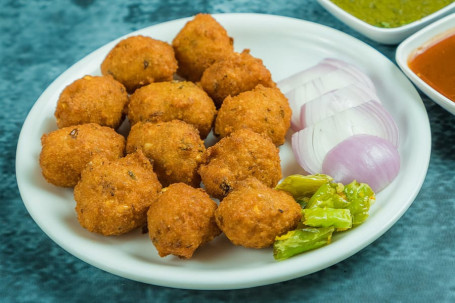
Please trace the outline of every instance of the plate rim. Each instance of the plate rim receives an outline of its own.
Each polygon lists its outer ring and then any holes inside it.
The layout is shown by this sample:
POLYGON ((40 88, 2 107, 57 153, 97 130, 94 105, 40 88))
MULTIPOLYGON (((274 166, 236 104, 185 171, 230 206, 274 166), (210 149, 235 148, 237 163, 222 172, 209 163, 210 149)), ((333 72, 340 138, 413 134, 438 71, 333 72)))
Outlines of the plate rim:
MULTIPOLYGON (((29 118, 39 109, 39 105, 43 103, 42 98, 51 92, 53 88, 63 81, 64 76, 77 66, 81 62, 85 61, 108 45, 111 45, 128 36, 137 34, 152 28, 178 22, 182 23, 191 19, 193 17, 186 17, 157 24, 137 30, 117 38, 95 50, 71 66, 55 79, 43 92, 32 107, 23 124, 16 149, 16 178, 22 200, 30 215, 38 226, 57 244, 69 253, 85 262, 103 270, 125 278, 156 285, 178 288, 195 289, 233 289, 246 288, 280 282, 303 276, 326 268, 351 256, 370 244, 382 235, 400 218, 413 202, 424 182, 429 163, 431 150, 431 135, 428 117, 426 110, 419 96, 417 101, 424 111, 427 123, 420 122, 428 126, 426 139, 428 145, 426 161, 421 169, 421 176, 419 184, 415 184, 414 191, 410 193, 408 201, 403 206, 400 211, 390 218, 383 227, 381 232, 372 237, 341 255, 328 261, 322 262, 306 270, 298 270, 295 265, 298 265, 297 258, 290 259, 286 262, 278 262, 267 265, 267 269, 259 272, 264 273, 268 270, 285 269, 285 273, 278 273, 272 277, 262 277, 258 279, 250 275, 243 276, 243 280, 239 280, 239 271, 233 272, 227 269, 223 273, 223 277, 229 277, 237 280, 232 280, 228 283, 217 278, 204 276, 203 280, 199 275, 198 279, 182 280, 178 281, 164 277, 147 277, 131 274, 125 274, 125 269, 109 268, 93 259, 83 255, 63 243, 52 232, 46 232, 47 228, 40 222, 36 220, 35 215, 29 208, 26 198, 24 181, 17 172, 21 172, 22 167, 20 150, 25 144, 26 127, 30 122, 29 118)), ((393 65, 391 61, 382 54, 365 43, 340 31, 321 24, 296 18, 265 14, 244 13, 210 14, 221 23, 231 18, 251 18, 255 22, 273 19, 300 25, 322 29, 350 40, 372 50, 393 65)), ((212 271, 203 270, 198 272, 212 273, 212 271)), ((165 268, 171 272, 175 272, 175 268, 171 269, 165 268)), ((406 77, 402 74, 405 79, 412 85, 406 77)), ((243 268, 243 273, 249 270, 243 268)), ((336 246, 333 242, 330 246, 336 246)), ((188 278, 188 274, 183 277, 188 278)), ((159 267, 162 265, 153 265, 159 267)), ((398 68, 394 66, 400 72, 398 68)))

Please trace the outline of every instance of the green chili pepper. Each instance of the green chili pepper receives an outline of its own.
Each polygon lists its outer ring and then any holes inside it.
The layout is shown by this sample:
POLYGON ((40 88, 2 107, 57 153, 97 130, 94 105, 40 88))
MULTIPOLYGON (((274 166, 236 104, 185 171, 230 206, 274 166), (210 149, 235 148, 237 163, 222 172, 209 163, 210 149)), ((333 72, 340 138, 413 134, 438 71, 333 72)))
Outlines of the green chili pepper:
POLYGON ((329 176, 321 174, 314 175, 291 175, 287 177, 279 184, 276 187, 277 190, 281 190, 289 192, 295 199, 299 199, 305 197, 310 197, 317 191, 320 186, 333 180, 333 178, 329 176))
POLYGON ((291 231, 281 236, 276 238, 273 247, 274 258, 279 261, 287 259, 300 253, 318 248, 330 243, 332 235, 334 231, 334 227, 328 227, 326 228, 304 228, 291 231))

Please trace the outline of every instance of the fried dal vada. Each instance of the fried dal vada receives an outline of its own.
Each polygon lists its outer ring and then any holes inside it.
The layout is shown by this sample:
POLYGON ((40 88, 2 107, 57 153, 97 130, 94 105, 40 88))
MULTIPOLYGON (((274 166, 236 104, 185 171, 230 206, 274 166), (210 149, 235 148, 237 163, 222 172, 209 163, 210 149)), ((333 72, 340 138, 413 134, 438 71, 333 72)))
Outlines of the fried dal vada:
POLYGON ((111 159, 118 158, 124 156, 125 144, 125 138, 121 135, 117 133, 111 128, 92 123, 79 125, 62 128, 44 135, 41 138, 42 148, 39 159, 43 177, 49 182, 57 186, 66 187, 74 187, 80 179, 81 172, 94 155, 102 154, 111 159))
POLYGON ((272 245, 276 237, 296 228, 301 218, 301 206, 288 193, 270 188, 254 178, 249 178, 244 181, 238 183, 235 187, 223 200, 215 212, 215 216, 217 224, 227 237, 233 244, 251 248, 264 248, 272 245))
POLYGON ((75 81, 66 87, 60 95, 55 112, 58 127, 61 128, 74 125, 89 123, 96 123, 104 126, 108 126, 117 129, 123 120, 125 107, 128 101, 128 95, 124 86, 111 76, 93 76, 87 75, 82 78, 75 81))
POLYGON ((181 258, 188 259, 192 257, 196 249, 205 243, 210 241, 221 233, 215 222, 214 215, 217 205, 204 190, 194 188, 183 183, 175 183, 162 190, 158 198, 151 205, 147 213, 148 227, 149 235, 159 254, 162 257, 172 254, 181 258))
POLYGON ((103 75, 112 75, 115 79, 123 84, 131 94, 135 89, 153 82, 168 81, 172 80, 178 66, 172 46, 169 43, 140 35, 129 37, 120 41, 108 54, 101 65, 101 71, 103 75))
POLYGON ((232 55, 218 61, 213 64, 205 70, 201 78, 200 83, 202 87, 216 103, 217 107, 220 107, 224 99, 229 96, 233 97, 242 92, 248 91, 253 89, 260 84, 267 87, 275 87, 276 85, 272 80, 271 73, 264 65, 262 60, 254 57, 249 52, 249 50, 245 50, 241 53, 233 53, 232 55))
POLYGON ((205 151, 204 143, 195 127, 180 120, 173 120, 173 121, 153 123, 147 122, 139 122, 133 125, 127 139, 126 149, 127 153, 131 153, 137 150, 141 149, 147 157, 153 160, 154 169, 159 179, 163 186, 167 186, 171 184, 180 182, 188 184, 198 188, 200 181, 200 177, 197 171, 198 167, 202 160, 202 156, 205 151))
POLYGON ((152 83, 137 90, 131 95, 128 107, 128 117, 131 123, 134 124, 140 121, 145 122, 159 122, 170 121, 175 119, 184 121, 195 126, 199 131, 201 138, 205 138, 211 130, 216 114, 216 109, 213 101, 207 94, 207 93, 195 84, 188 81, 174 81, 166 82, 152 83))
POLYGON ((247 128, 267 136, 278 146, 284 144, 286 134, 290 126, 292 112, 287 99, 277 87, 271 88, 258 85, 254 90, 243 92, 234 97, 227 97, 219 110, 215 123, 214 133, 218 136, 224 137, 237 130, 247 128))
POLYGON ((149 159, 143 155, 140 150, 123 158, 111 160, 101 156, 94 157, 83 171, 79 182, 74 189, 74 195, 78 220, 83 227, 91 232, 98 233, 104 235, 120 235, 146 225, 147 219, 147 211, 150 205, 157 197, 161 187, 149 159))
POLYGON ((274 187, 282 176, 280 163, 279 150, 268 137, 257 133, 249 129, 241 129, 222 139, 214 145, 208 148, 204 154, 202 162, 199 168, 199 173, 206 190, 211 196, 220 199, 227 195, 232 189, 237 181, 243 180, 250 176, 255 177, 269 187, 274 187))
POLYGON ((233 51, 233 39, 229 37, 225 29, 209 14, 197 14, 193 19, 186 23, 184 27, 179 32, 174 39, 172 43, 178 63, 178 69, 177 73, 182 77, 190 81, 196 82, 199 81, 205 69, 218 60, 230 55, 233 51))

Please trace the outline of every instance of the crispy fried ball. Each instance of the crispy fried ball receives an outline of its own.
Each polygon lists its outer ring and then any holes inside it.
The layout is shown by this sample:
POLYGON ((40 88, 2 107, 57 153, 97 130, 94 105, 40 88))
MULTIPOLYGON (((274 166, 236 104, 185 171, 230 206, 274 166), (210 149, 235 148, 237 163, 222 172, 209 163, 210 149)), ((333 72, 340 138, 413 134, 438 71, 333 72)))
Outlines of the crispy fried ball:
POLYGON ((211 130, 216 114, 216 108, 211 98, 199 87, 192 82, 184 81, 182 82, 177 81, 165 82, 153 83, 136 90, 131 96, 128 108, 128 118, 133 125, 139 121, 146 122, 151 122, 170 121, 176 119, 184 121, 195 126, 199 131, 202 138, 205 138, 211 130))
POLYGON ((230 55, 233 51, 233 39, 229 37, 225 29, 209 14, 198 14, 181 29, 172 42, 179 67, 177 73, 188 80, 195 82, 199 81, 205 69, 218 60, 230 55))
POLYGON ((203 160, 199 168, 199 172, 207 192, 214 197, 220 199, 227 195, 234 186, 237 181, 243 180, 251 176, 255 177, 269 187, 274 187, 282 177, 279 154, 279 150, 268 137, 254 132, 249 129, 241 129, 222 139, 214 145, 208 148, 203 156, 203 160))
POLYGON ((237 183, 236 187, 224 198, 215 212, 215 216, 217 224, 231 242, 237 245, 252 248, 264 248, 272 245, 276 237, 296 228, 301 218, 301 206, 286 192, 280 191, 267 187, 255 178, 250 178, 242 182, 237 183))
POLYGON ((159 196, 151 205, 147 213, 148 227, 149 235, 159 254, 162 257, 172 254, 179 257, 187 259, 191 258, 196 249, 205 243, 210 241, 221 233, 215 222, 214 215, 217 205, 209 196, 206 192, 199 188, 197 189, 182 183, 175 183, 162 190, 159 196))
POLYGON ((124 156, 125 142, 125 138, 121 135, 117 133, 111 128, 92 123, 62 128, 48 134, 44 134, 41 139, 42 147, 40 155, 40 164, 44 178, 50 183, 58 186, 67 187, 72 187, 76 185, 80 178, 81 172, 94 155, 102 154, 111 159, 118 158, 124 156))
POLYGON ((259 84, 268 87, 274 87, 277 85, 273 82, 270 71, 263 65, 263 61, 250 55, 249 50, 245 50, 241 53, 234 53, 230 56, 216 62, 205 70, 200 81, 201 86, 212 98, 219 108, 224 100, 227 96, 235 96, 242 92, 252 90, 259 84))
POLYGON ((126 149, 129 154, 141 148, 145 155, 153 160, 154 169, 159 179, 163 186, 167 186, 173 183, 182 182, 193 186, 198 187, 200 183, 200 178, 197 169, 202 160, 202 156, 205 151, 204 143, 199 136, 198 130, 191 125, 179 120, 172 120, 174 121, 153 123, 147 122, 139 122, 133 125, 127 139, 126 149))
POLYGON ((123 84, 130 93, 139 87, 153 82, 168 81, 172 80, 173 76, 177 69, 177 63, 172 46, 166 42, 153 39, 149 37, 139 35, 126 38, 118 43, 108 54, 101 65, 101 71, 103 75, 112 75, 115 79, 123 84))
POLYGON ((278 88, 271 88, 258 85, 254 90, 241 93, 234 97, 228 96, 223 103, 218 113, 215 124, 214 133, 219 136, 224 137, 237 130, 247 128, 270 137, 275 145, 282 145, 285 141, 285 136, 290 126, 290 121, 292 112, 287 99, 278 88))
POLYGON ((126 233, 132 230, 147 225, 147 211, 150 205, 157 197, 161 189, 161 185, 158 180, 149 160, 140 150, 123 158, 112 160, 99 156, 93 158, 82 172, 81 179, 74 189, 74 196, 76 203, 76 212, 81 226, 92 232, 99 233, 103 235, 118 235, 126 233))
POLYGON ((123 120, 125 107, 128 101, 128 95, 124 86, 110 75, 106 76, 90 76, 88 75, 73 82, 64 89, 59 97, 55 113, 57 124, 59 128, 75 125, 89 123, 95 123, 117 129, 123 120))

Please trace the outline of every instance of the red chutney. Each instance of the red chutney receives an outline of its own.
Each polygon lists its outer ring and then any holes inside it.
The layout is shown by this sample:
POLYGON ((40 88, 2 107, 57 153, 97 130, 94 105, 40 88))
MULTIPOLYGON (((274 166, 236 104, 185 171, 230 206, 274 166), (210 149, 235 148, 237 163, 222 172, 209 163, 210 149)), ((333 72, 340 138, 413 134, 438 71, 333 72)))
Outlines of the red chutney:
POLYGON ((428 84, 443 95, 455 102, 455 31, 451 35, 420 51, 408 61, 408 65, 412 71, 428 84))

